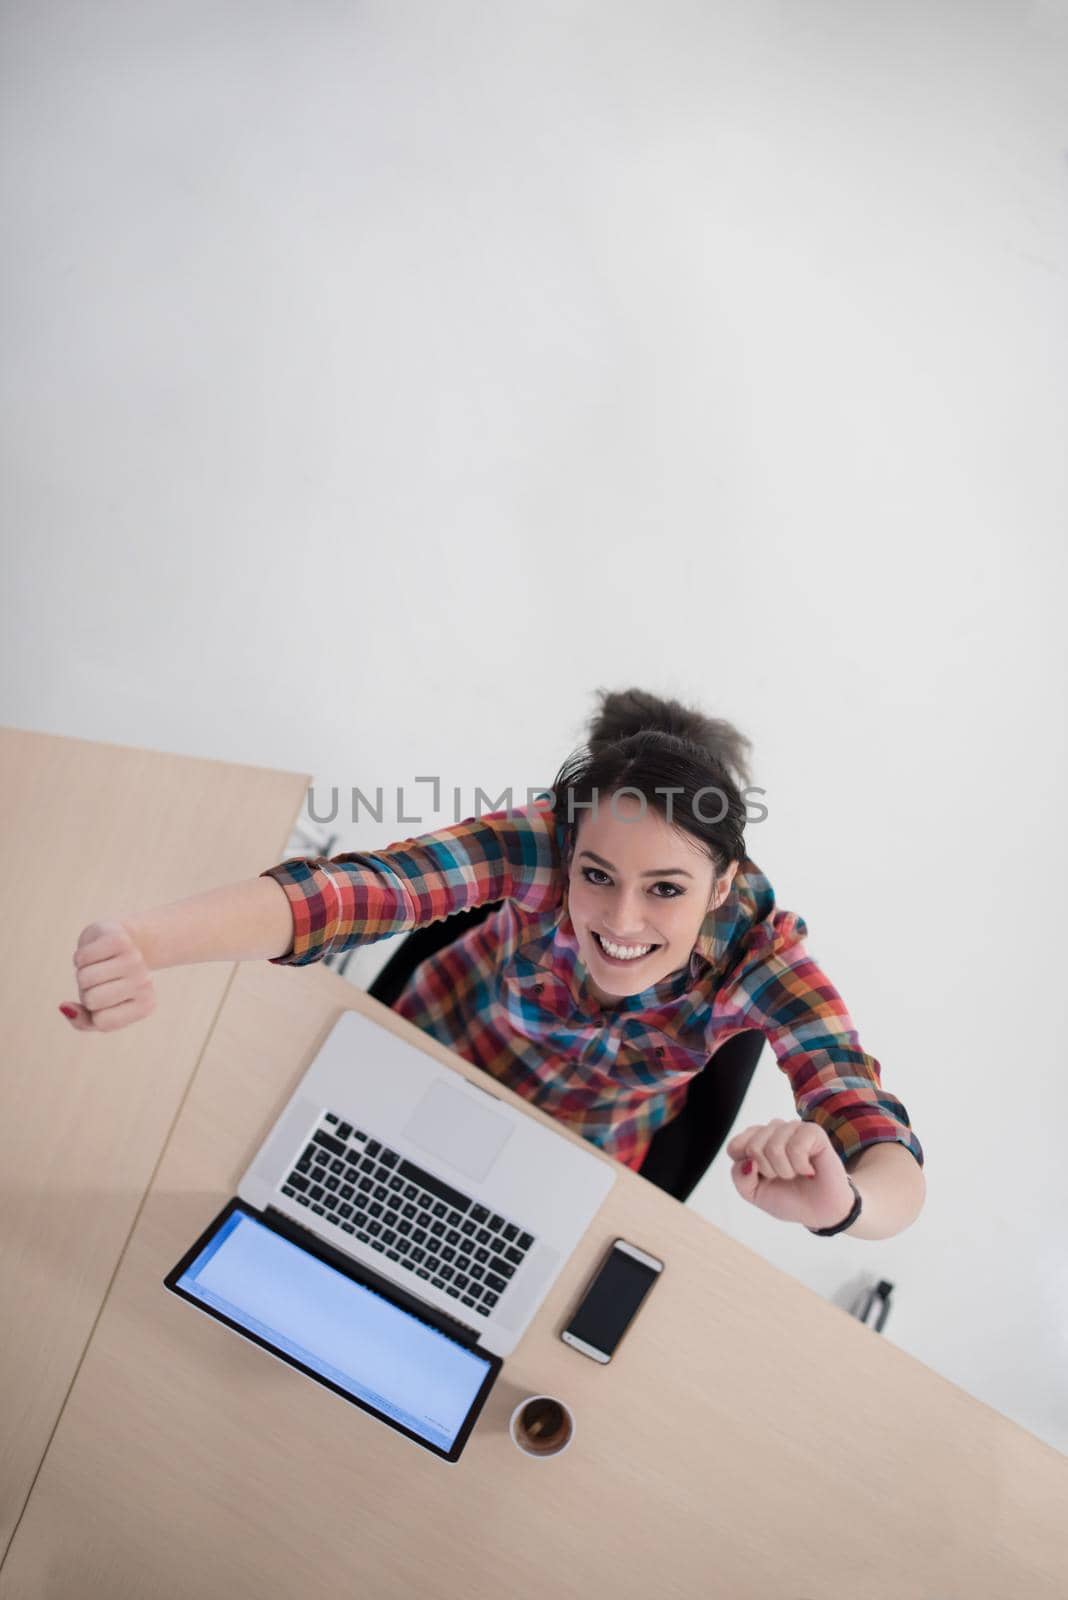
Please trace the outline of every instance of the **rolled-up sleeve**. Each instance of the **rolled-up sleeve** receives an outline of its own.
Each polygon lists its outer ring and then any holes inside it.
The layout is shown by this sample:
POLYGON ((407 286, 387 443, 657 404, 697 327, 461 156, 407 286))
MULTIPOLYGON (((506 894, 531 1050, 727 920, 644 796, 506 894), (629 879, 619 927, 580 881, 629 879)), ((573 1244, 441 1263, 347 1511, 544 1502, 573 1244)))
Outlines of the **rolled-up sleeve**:
POLYGON ((882 1142, 898 1142, 907 1148, 922 1168, 925 1156, 902 1101, 882 1087, 880 1062, 862 1048, 856 1027, 841 995, 804 946, 805 921, 794 913, 779 911, 772 925, 752 930, 750 949, 753 961, 739 973, 725 1004, 743 1026, 760 1029, 771 1044, 779 1067, 789 1080, 799 1119, 819 1124, 845 1164, 867 1147, 882 1142))
POLYGON ((321 960, 324 956, 437 922, 463 910, 510 898, 537 912, 558 902, 564 885, 560 837, 550 806, 540 803, 469 818, 439 830, 390 844, 385 850, 289 858, 259 874, 272 877, 288 896, 295 930, 290 950, 270 964, 302 965, 321 960))

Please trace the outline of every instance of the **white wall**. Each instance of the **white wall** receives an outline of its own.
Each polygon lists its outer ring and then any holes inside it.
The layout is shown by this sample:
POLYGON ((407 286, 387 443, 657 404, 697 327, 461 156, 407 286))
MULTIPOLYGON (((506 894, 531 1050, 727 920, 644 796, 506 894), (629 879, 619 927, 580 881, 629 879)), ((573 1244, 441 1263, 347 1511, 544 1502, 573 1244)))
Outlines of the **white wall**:
MULTIPOLYGON (((1063 4, 722 3, 594 4, 9 4, 3 25, 3 721, 16 726, 315 773, 318 783, 392 788, 429 773, 464 791, 544 784, 581 736, 595 687, 638 684, 691 699, 750 733, 771 816, 748 836, 783 905, 795 910, 926 1148, 928 1200, 917 1224, 889 1241, 817 1240, 740 1202, 721 1158, 693 1198, 712 1221, 831 1299, 884 1275, 896 1286, 885 1337, 1063 1450, 1068 1447, 1063 984, 1064 585, 1068 22, 1063 4)), ((769 1050, 738 1125, 795 1114, 769 1050)), ((392 810, 337 848, 372 848, 411 834, 392 810)))

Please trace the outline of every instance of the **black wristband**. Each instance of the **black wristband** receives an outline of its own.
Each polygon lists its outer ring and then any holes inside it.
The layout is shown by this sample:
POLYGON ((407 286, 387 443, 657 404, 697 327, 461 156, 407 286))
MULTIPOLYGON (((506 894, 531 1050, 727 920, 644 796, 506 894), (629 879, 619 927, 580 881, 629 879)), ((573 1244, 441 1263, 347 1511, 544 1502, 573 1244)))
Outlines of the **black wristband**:
POLYGON ((850 1213, 839 1224, 829 1227, 817 1229, 808 1228, 811 1233, 820 1236, 831 1236, 847 1229, 858 1219, 862 1210, 862 1197, 852 1179, 847 1176, 847 1181, 852 1189, 855 1197, 850 1213))

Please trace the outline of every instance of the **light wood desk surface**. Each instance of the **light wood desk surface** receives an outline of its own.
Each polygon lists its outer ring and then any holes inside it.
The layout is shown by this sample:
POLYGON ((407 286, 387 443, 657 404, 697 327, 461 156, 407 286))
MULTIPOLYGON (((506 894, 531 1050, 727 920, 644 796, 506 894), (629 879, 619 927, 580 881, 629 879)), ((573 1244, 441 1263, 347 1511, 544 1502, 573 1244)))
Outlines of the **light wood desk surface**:
MULTIPOLYGON (((117 1269, 0 1574, 2 1600, 125 1600, 343 1595, 518 1600, 549 1593, 586 1600, 774 1596, 778 1600, 1062 1599, 1068 1570, 1068 1463, 1057 1451, 974 1399, 625 1168, 503 1372, 457 1465, 445 1463, 166 1292, 161 1281, 223 1204, 341 1009, 361 1009, 477 1082, 477 1070, 324 967, 280 968, 253 962, 237 969, 117 1269), (602 1368, 563 1345, 557 1333, 604 1247, 618 1234, 663 1256, 667 1267, 612 1364, 602 1368), (576 1440, 557 1460, 528 1461, 507 1438, 506 1420, 518 1398, 534 1390, 560 1394, 576 1412, 576 1440)), ((174 973, 159 975, 160 1008, 150 1021, 163 1032, 175 1002, 174 973)), ((494 1090, 568 1139, 574 1135, 498 1084, 494 1090)), ((96 1089, 81 1094, 82 1118, 93 1123, 96 1089)), ((46 1347, 62 1330, 40 1321, 36 1335, 46 1347)), ((33 1237, 15 1268, 34 1264, 33 1237)), ((92 1213, 93 1179, 80 1197, 92 1213)))
POLYGON ((92 920, 126 915, 254 875, 281 858, 310 780, 306 776, 3 727, 0 731, 0 885, 0 988, 3 1022, 0 1076, 0 1560, 8 1546, 137 1213, 236 967, 201 964, 157 975, 157 1012, 136 1026, 99 1038, 74 1031, 56 1007, 78 997, 71 961, 79 933, 92 920))

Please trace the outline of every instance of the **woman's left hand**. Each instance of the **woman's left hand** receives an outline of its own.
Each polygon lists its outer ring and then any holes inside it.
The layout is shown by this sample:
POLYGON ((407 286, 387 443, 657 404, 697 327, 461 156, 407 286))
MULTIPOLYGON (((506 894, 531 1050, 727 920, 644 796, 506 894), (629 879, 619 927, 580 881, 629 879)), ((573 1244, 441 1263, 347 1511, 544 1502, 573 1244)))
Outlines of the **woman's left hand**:
POLYGON ((751 1126, 730 1139, 725 1150, 732 1159, 732 1178, 741 1197, 780 1220, 797 1222, 811 1228, 831 1227, 841 1222, 853 1208, 854 1194, 841 1159, 821 1125, 803 1120, 784 1121, 776 1118, 767 1124, 751 1126), (753 1163, 748 1175, 742 1171, 747 1160, 753 1163))

